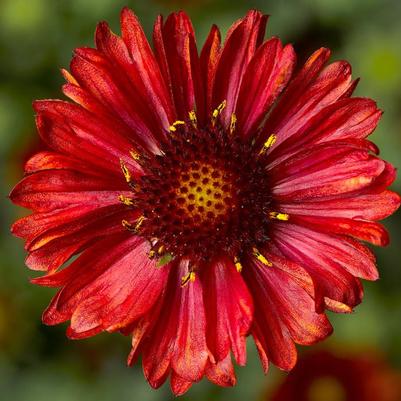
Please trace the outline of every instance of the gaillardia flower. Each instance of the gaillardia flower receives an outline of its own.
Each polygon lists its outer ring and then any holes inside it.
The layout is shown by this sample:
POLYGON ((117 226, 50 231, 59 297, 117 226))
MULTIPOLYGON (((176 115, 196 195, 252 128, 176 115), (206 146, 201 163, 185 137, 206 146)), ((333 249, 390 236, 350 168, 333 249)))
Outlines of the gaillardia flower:
POLYGON ((309 353, 301 357, 293 371, 288 375, 272 396, 266 399, 273 401, 323 401, 399 401, 401 397, 401 374, 393 370, 383 358, 369 350, 365 352, 345 357, 328 351, 321 351, 309 353))
POLYGON ((27 266, 47 273, 32 282, 60 289, 43 316, 43 323, 52 325, 70 320, 67 335, 74 339, 89 337, 103 331, 120 331, 133 337, 129 365, 141 354, 145 377, 154 388, 160 386, 170 376, 173 393, 181 394, 204 376, 223 387, 236 383, 231 355, 240 366, 246 363, 246 336, 253 335, 265 371, 271 362, 288 371, 296 363, 296 344, 312 344, 328 336, 333 329, 323 311, 349 312, 362 300, 361 278, 373 280, 378 276, 373 255, 359 240, 383 246, 389 241, 385 230, 377 221, 393 213, 401 203, 398 195, 386 189, 395 177, 394 167, 377 157, 378 149, 365 138, 373 131, 381 115, 372 99, 350 98, 357 82, 352 80, 349 63, 341 61, 326 65, 330 51, 322 47, 294 74, 295 54, 291 45, 283 46, 278 38, 263 40, 267 17, 253 10, 231 27, 222 46, 218 28, 213 26, 199 55, 191 22, 183 11, 169 16, 164 23, 160 16, 154 25, 152 50, 137 19, 128 8, 121 13, 122 37, 113 34, 106 23, 100 23, 96 32, 96 48, 76 49, 62 92, 75 102, 48 100, 34 102, 38 130, 48 149, 33 156, 25 165, 26 177, 11 191, 12 202, 33 210, 33 214, 17 221, 12 228, 14 234, 26 240, 27 266), (73 255, 78 255, 67 267, 63 266, 73 255))

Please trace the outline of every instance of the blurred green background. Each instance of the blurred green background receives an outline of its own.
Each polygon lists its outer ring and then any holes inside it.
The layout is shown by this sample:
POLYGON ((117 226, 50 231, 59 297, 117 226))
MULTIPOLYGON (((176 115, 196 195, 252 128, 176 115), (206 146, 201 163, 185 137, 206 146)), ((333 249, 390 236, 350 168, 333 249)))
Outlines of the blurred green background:
MULTIPOLYGON (((23 243, 9 235, 9 224, 24 211, 10 205, 5 196, 22 175, 22 163, 37 145, 31 102, 37 98, 61 97, 59 88, 63 81, 58 69, 68 66, 73 47, 93 44, 93 34, 97 21, 108 20, 115 31, 119 32, 118 20, 121 7, 127 4, 137 13, 149 35, 156 15, 183 8, 191 15, 201 45, 211 24, 216 22, 223 32, 250 8, 257 8, 271 15, 268 27, 268 36, 277 35, 285 42, 293 42, 301 60, 320 46, 331 47, 334 59, 348 59, 352 64, 354 77, 362 77, 356 94, 374 98, 385 112, 373 139, 379 146, 384 158, 399 166, 401 151, 401 3, 397 0, 297 0, 265 1, 192 0, 177 2, 164 0, 0 0, 0 158, 1 162, 0 251, 0 401, 62 401, 169 400, 173 398, 167 385, 157 391, 151 390, 143 377, 140 366, 129 370, 124 364, 130 343, 129 339, 119 335, 102 334, 95 338, 77 342, 67 340, 64 334, 65 326, 49 328, 41 325, 40 316, 54 291, 30 285, 28 281, 34 274, 24 267, 23 243)), ((392 236, 392 244, 385 249, 376 249, 381 276, 378 283, 365 283, 365 300, 352 316, 330 316, 335 328, 335 335, 325 343, 325 347, 353 351, 369 349, 379 350, 394 368, 401 370, 401 251, 401 217, 399 213, 385 222, 392 236)), ((182 400, 261 400, 264 394, 274 388, 285 375, 273 368, 267 378, 263 375, 254 347, 250 341, 248 367, 237 369, 239 384, 234 389, 221 389, 205 381, 193 387, 182 400)), ((401 180, 394 184, 395 190, 401 191, 401 180)))

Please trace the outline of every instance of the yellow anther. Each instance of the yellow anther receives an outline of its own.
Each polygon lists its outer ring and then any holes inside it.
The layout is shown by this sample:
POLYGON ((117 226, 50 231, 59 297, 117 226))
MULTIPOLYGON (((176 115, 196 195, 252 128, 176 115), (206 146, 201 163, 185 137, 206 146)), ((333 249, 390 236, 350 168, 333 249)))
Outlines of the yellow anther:
POLYGON ((121 194, 121 196, 120 194, 118 198, 119 200, 119 201, 128 206, 130 206, 134 205, 134 203, 133 199, 125 197, 125 196, 121 194))
POLYGON ((227 102, 225 99, 217 108, 217 109, 214 110, 213 115, 215 117, 216 117, 223 111, 226 106, 227 102))
POLYGON ((130 154, 132 158, 136 161, 139 161, 141 157, 140 154, 133 150, 130 150, 130 154))
POLYGON ((234 257, 234 263, 237 271, 240 272, 242 271, 242 264, 240 262, 238 257, 234 257))
POLYGON ((165 249, 165 246, 163 245, 161 245, 158 249, 157 253, 160 255, 164 253, 165 249))
POLYGON ((192 124, 195 129, 197 126, 197 117, 195 111, 190 111, 189 113, 189 117, 192 124))
POLYGON ((120 165, 125 178, 128 184, 129 182, 130 184, 132 178, 130 173, 128 169, 122 159, 120 159, 120 165))
POLYGON ((261 155, 263 154, 275 143, 277 138, 276 135, 272 134, 273 135, 270 135, 264 144, 262 148, 259 153, 259 155, 261 155))
POLYGON ((170 125, 169 130, 170 132, 174 132, 178 129, 176 127, 179 125, 185 125, 185 121, 179 120, 175 121, 172 125, 170 125))
POLYGON ((289 219, 289 215, 285 213, 275 212, 270 212, 269 214, 269 218, 271 219, 275 219, 283 221, 288 221, 289 219))
POLYGON ((226 106, 227 103, 225 99, 213 112, 211 122, 212 120, 212 125, 214 126, 218 116, 219 116, 226 106))
POLYGON ((230 133, 233 134, 236 128, 236 126, 237 118, 235 113, 232 113, 231 117, 230 126, 230 133))
POLYGON ((196 278, 196 276, 195 272, 190 272, 181 278, 181 287, 187 286, 186 285, 190 282, 194 282, 196 278))
POLYGON ((257 248, 253 248, 253 253, 254 255, 260 262, 266 266, 271 267, 274 265, 269 261, 261 254, 257 248))
POLYGON ((151 260, 152 259, 155 257, 156 252, 154 250, 150 250, 148 254, 148 256, 151 260))
POLYGON ((126 220, 122 220, 122 226, 126 229, 130 231, 134 231, 135 229, 133 225, 126 220))
POLYGON ((144 216, 140 216, 136 221, 135 228, 134 227, 135 232, 138 232, 140 230, 141 226, 142 225, 144 220, 145 220, 145 217, 144 216))
POLYGON ((123 227, 130 231, 136 232, 137 233, 146 217, 142 216, 136 220, 135 225, 134 225, 130 223, 126 220, 122 220, 122 223, 123 227))

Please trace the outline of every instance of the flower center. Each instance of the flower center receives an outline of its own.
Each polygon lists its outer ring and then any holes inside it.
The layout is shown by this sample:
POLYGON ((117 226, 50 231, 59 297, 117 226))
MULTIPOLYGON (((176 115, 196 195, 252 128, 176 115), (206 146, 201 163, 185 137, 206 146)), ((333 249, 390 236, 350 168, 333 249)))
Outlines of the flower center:
POLYGON ((188 257, 194 267, 211 261, 215 256, 225 254, 237 261, 243 254, 251 251, 265 263, 269 263, 258 253, 257 247, 269 240, 269 215, 272 216, 270 187, 266 170, 265 150, 268 145, 267 141, 264 149, 257 149, 254 143, 243 140, 213 121, 207 127, 199 128, 190 122, 178 122, 180 126, 174 126, 168 140, 162 146, 160 155, 147 156, 142 163, 145 173, 137 183, 130 183, 133 190, 132 206, 143 215, 134 223, 126 223, 128 228, 148 239, 152 246, 150 256, 188 257))
POLYGON ((214 225, 219 220, 229 216, 230 212, 236 207, 235 200, 235 186, 233 183, 235 177, 231 172, 227 171, 221 170, 219 165, 207 163, 192 162, 188 171, 180 171, 178 181, 178 187, 174 189, 176 194, 177 212, 181 215, 190 218, 195 225, 209 224, 214 225))

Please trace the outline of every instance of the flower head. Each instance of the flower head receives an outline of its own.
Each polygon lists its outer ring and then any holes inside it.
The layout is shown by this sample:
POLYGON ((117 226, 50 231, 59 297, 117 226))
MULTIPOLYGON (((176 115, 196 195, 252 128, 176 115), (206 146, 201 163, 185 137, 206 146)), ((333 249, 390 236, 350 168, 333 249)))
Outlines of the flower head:
POLYGON ((398 195, 386 189, 395 177, 394 167, 377 157, 377 148, 365 138, 373 131, 381 115, 372 99, 350 98, 357 82, 352 80, 350 66, 344 60, 326 65, 330 51, 322 48, 314 53, 298 73, 294 75, 295 55, 292 45, 283 46, 278 38, 263 40, 267 17, 253 10, 231 27, 222 46, 218 28, 213 26, 199 55, 191 22, 184 12, 171 14, 164 23, 160 16, 154 25, 152 50, 137 19, 128 8, 121 13, 122 37, 113 34, 106 23, 99 23, 96 33, 96 48, 76 48, 62 92, 75 102, 48 100, 34 102, 38 131, 49 149, 33 156, 25 166, 26 176, 11 193, 12 202, 33 210, 33 214, 14 223, 12 233, 26 240, 27 265, 46 274, 32 280, 35 284, 61 288, 42 317, 46 325, 71 321, 66 334, 73 339, 89 337, 103 331, 120 331, 133 337, 129 365, 141 354, 148 383, 157 388, 170 376, 173 393, 181 394, 204 376, 223 387, 236 383, 231 354, 239 365, 246 364, 246 336, 253 335, 265 370, 271 362, 288 371, 296 362, 295 344, 312 344, 328 336, 332 330, 324 309, 347 313, 363 299, 359 278, 377 279, 374 256, 359 240, 383 246, 388 242, 386 231, 377 221, 393 213, 401 203, 398 195), (64 268, 65 263, 74 255, 79 256, 64 268))
POLYGON ((310 352, 301 357, 295 368, 286 378, 269 400, 276 401, 319 401, 323 400, 338 401, 349 401, 353 400, 366 401, 398 401, 401 397, 400 373, 395 371, 380 357, 370 351, 345 357, 328 351, 310 352))

